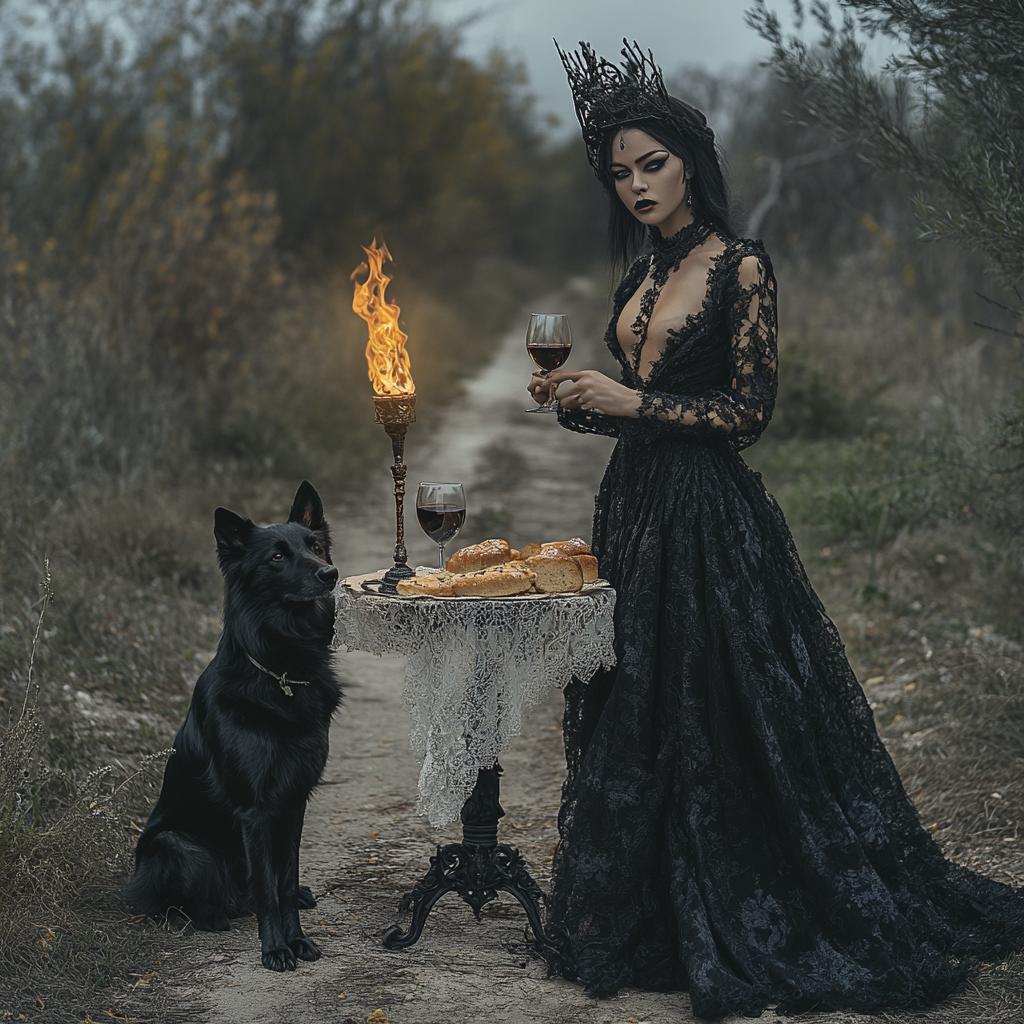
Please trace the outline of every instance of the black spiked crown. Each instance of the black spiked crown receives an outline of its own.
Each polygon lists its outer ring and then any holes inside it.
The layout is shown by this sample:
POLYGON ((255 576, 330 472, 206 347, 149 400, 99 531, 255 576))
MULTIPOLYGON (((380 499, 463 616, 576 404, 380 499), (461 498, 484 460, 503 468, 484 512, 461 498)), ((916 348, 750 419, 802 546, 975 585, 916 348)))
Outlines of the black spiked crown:
POLYGON ((672 107, 662 74, 650 50, 645 53, 636 41, 630 43, 623 38, 622 65, 618 66, 597 55, 590 45, 580 40, 580 52, 566 53, 555 43, 567 75, 590 163, 600 178, 602 169, 602 145, 609 129, 652 118, 671 122, 686 135, 713 145, 714 134, 700 111, 687 104, 682 104, 688 116, 682 116, 672 107))

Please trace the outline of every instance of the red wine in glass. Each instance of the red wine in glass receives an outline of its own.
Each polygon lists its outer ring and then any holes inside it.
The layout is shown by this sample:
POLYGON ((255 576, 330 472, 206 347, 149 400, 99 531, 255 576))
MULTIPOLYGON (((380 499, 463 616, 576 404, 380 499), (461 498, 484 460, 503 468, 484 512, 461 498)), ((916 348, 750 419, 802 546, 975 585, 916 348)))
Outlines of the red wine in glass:
MULTIPOLYGON (((561 314, 543 314, 533 313, 531 317, 526 340, 527 352, 545 374, 560 367, 568 358, 571 351, 572 339, 568 317, 561 314)), ((549 413, 557 411, 559 404, 551 392, 546 402, 526 411, 534 413, 549 413)))
POLYGON ((438 546, 439 568, 445 568, 444 545, 460 532, 466 517, 466 501, 463 484, 454 482, 422 482, 418 485, 416 501, 417 520, 422 529, 438 546))
POLYGON ((554 370, 561 366, 567 359, 571 351, 571 343, 563 345, 528 345, 527 350, 534 362, 541 368, 548 371, 554 370))
POLYGON ((417 505, 417 517, 422 530, 436 543, 442 546, 459 533, 464 523, 466 515, 466 507, 458 507, 452 504, 442 503, 417 505))

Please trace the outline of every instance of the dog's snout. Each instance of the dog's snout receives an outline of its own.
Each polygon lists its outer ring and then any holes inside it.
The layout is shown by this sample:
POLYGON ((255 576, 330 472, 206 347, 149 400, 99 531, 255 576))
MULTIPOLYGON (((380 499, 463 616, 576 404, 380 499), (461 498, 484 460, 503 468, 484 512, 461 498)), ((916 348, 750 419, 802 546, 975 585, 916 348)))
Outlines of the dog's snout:
POLYGON ((337 583, 339 576, 338 569, 331 565, 323 565, 317 570, 316 575, 323 583, 332 587, 337 583))

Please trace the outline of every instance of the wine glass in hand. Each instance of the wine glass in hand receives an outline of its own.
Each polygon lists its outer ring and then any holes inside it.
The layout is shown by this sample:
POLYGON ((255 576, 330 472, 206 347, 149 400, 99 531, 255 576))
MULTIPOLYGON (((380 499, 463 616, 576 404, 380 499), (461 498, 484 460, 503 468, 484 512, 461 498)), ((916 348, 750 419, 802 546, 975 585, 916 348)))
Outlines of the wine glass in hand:
MULTIPOLYGON (((558 368, 568 359, 572 344, 571 330, 567 316, 560 314, 543 314, 533 313, 531 317, 526 340, 527 351, 545 375, 558 368)), ((549 413, 557 411, 558 403, 553 393, 553 389, 549 389, 549 397, 545 403, 527 411, 533 413, 549 413)))
POLYGON ((421 482, 418 486, 416 500, 417 520, 424 531, 439 547, 439 568, 445 569, 444 546, 460 532, 466 517, 466 502, 463 485, 455 482, 421 482))

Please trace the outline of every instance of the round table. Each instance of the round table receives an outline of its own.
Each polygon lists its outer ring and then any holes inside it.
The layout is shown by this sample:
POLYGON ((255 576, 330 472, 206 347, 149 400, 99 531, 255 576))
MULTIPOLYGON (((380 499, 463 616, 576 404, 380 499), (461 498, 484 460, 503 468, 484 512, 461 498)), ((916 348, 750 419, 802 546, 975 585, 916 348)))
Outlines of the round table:
POLYGON ((403 702, 411 717, 410 746, 421 762, 417 808, 437 828, 462 817, 463 843, 439 847, 425 878, 403 899, 401 909, 414 908, 412 929, 406 934, 393 925, 385 934, 385 946, 398 949, 416 942, 430 908, 446 891, 456 891, 478 913, 501 890, 511 892, 524 906, 539 940, 542 936, 536 903, 542 896, 516 849, 497 843, 497 821, 500 816, 498 756, 521 731, 525 717, 555 687, 564 687, 573 677, 584 680, 615 664, 613 618, 615 591, 604 581, 588 584, 577 594, 530 594, 504 598, 410 598, 377 593, 381 572, 344 579, 336 592, 336 642, 340 648, 407 655, 403 702))

